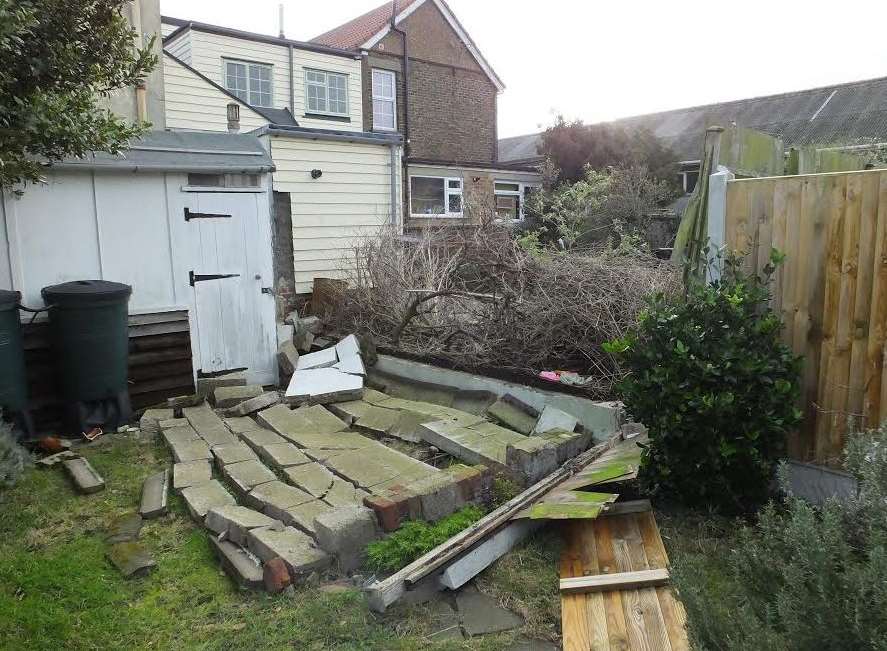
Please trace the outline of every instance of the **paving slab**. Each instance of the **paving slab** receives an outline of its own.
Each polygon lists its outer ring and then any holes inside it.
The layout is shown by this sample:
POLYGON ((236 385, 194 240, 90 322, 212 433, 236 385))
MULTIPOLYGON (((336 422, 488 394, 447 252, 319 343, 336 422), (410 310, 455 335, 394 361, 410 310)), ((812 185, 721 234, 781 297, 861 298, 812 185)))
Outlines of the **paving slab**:
POLYGON ((160 422, 174 417, 174 413, 172 409, 148 409, 142 415, 139 422, 139 428, 146 433, 156 434, 160 428, 160 422))
POLYGON ((501 607, 497 600, 478 591, 471 585, 456 594, 457 609, 463 626, 468 635, 475 636, 501 632, 514 629, 523 626, 524 621, 521 617, 510 611, 501 607))
POLYGON ((295 581, 313 572, 325 570, 330 565, 330 556, 317 548, 311 538, 306 534, 293 527, 287 527, 282 532, 267 528, 254 529, 249 532, 249 550, 265 563, 274 558, 281 558, 287 566, 295 581))
POLYGON ((176 444, 180 444, 200 440, 200 438, 195 430, 186 421, 186 425, 163 430, 162 433, 163 438, 168 446, 171 447, 176 444))
POLYGON ((326 552, 335 556, 341 571, 348 572, 362 566, 366 558, 366 545, 378 537, 375 512, 363 506, 344 506, 315 517, 315 528, 318 546, 326 552))
POLYGON ((105 542, 112 544, 122 542, 131 542, 138 539, 144 521, 139 513, 130 513, 115 518, 110 524, 106 535, 105 542))
POLYGON ((314 500, 286 510, 288 518, 286 523, 299 529, 313 536, 317 536, 314 525, 314 519, 321 514, 331 511, 335 507, 328 504, 323 500, 316 499, 314 500))
POLYGON ((246 385, 240 386, 219 387, 214 390, 213 395, 214 404, 216 409, 224 409, 232 407, 252 398, 254 398, 264 393, 263 387, 259 385, 246 385))
POLYGON ((358 428, 372 432, 379 435, 387 435, 396 427, 402 415, 399 411, 376 406, 371 406, 366 412, 356 420, 355 424, 358 428))
POLYGON ((281 374, 285 376, 292 375, 296 368, 300 355, 291 337, 290 337, 280 343, 278 348, 277 359, 281 374))
POLYGON ((300 356, 297 362, 296 371, 309 369, 328 368, 338 363, 338 359, 335 347, 300 356))
POLYGON ((253 557, 240 547, 228 541, 221 541, 210 535, 210 541, 224 570, 236 583, 242 587, 255 590, 261 590, 264 586, 263 570, 253 557))
POLYGON ((340 360, 346 359, 353 356, 359 356, 361 353, 359 341, 355 334, 350 334, 337 343, 335 347, 337 355, 340 360))
MULTIPOLYGON (((280 404, 258 413, 256 417, 260 423, 298 444, 294 437, 301 434, 322 434, 340 432, 347 429, 347 424, 338 418, 322 406, 301 407, 297 409, 289 409, 287 406, 280 404)), ((310 447, 306 445, 302 447, 310 447)))
POLYGON ((108 557, 125 578, 135 578, 144 576, 151 572, 156 566, 156 562, 145 546, 138 542, 130 541, 128 542, 120 542, 110 545, 107 552, 108 557))
POLYGON ((227 416, 238 417, 245 417, 257 412, 268 408, 280 402, 281 398, 280 394, 276 391, 270 391, 253 398, 244 401, 237 405, 226 410, 225 412, 227 416))
POLYGON ((241 442, 236 442, 231 444, 216 446, 211 450, 220 469, 224 466, 250 460, 255 460, 258 458, 255 452, 248 446, 241 442))
POLYGON ((153 519, 166 514, 168 510, 168 495, 171 478, 169 470, 165 470, 150 476, 143 482, 139 512, 142 518, 147 519, 153 519))
POLYGON ((297 370, 292 377, 285 394, 287 401, 294 404, 309 402, 313 404, 323 404, 360 399, 363 395, 364 381, 361 376, 348 374, 334 368, 315 368, 311 369, 297 370))
POLYGON ((79 492, 85 494, 90 494, 102 491, 105 487, 104 479, 100 476, 86 459, 81 457, 69 459, 62 462, 63 467, 71 478, 79 492))
POLYGON ((189 512, 194 520, 202 524, 207 513, 211 508, 224 506, 235 505, 235 500, 216 479, 211 481, 183 489, 182 494, 189 512))
POLYGON ((366 386, 363 400, 371 404, 378 405, 382 402, 390 399, 393 397, 377 390, 366 386))
POLYGON ((201 436, 204 430, 212 430, 220 428, 224 428, 224 423, 219 416, 215 413, 210 405, 205 402, 198 406, 186 408, 182 410, 183 417, 187 419, 191 425, 201 436))
POLYGON ((192 461, 173 464, 173 486, 174 490, 179 491, 189 487, 194 486, 208 482, 212 479, 212 468, 209 460, 202 459, 192 461))
POLYGON ((363 400, 356 400, 336 403, 326 406, 330 411, 348 425, 352 425, 354 421, 369 412, 373 405, 363 400))
POLYGON ((558 466, 557 448, 543 437, 526 437, 525 440, 506 445, 506 465, 527 485, 534 483, 556 470, 558 466))
POLYGON ((199 440, 175 442, 170 446, 176 463, 180 463, 198 460, 212 460, 212 454, 209 447, 205 441, 199 440))
POLYGON ((334 507, 353 505, 362 505, 365 497, 370 494, 356 487, 351 483, 340 478, 335 477, 332 486, 323 498, 324 502, 334 507))
POLYGON ((267 429, 257 429, 239 434, 240 439, 251 448, 258 453, 261 448, 268 445, 272 445, 286 443, 286 439, 267 429))
POLYGON ((400 472, 396 469, 382 463, 375 459, 369 459, 364 450, 358 450, 341 454, 328 459, 324 462, 337 474, 345 478, 371 493, 373 488, 400 477, 400 472))
POLYGON ((464 639, 461 628, 459 617, 455 610, 446 600, 441 598, 433 600, 428 606, 428 609, 433 626, 434 632, 429 635, 429 639, 435 641, 458 640, 464 639))
POLYGON ((258 449, 259 455, 264 462, 273 468, 281 470, 295 466, 299 466, 312 463, 312 460, 307 457, 301 450, 291 443, 286 442, 277 444, 263 446, 258 449))
POLYGON ((254 488, 262 484, 277 481, 276 475, 268 468, 257 459, 253 459, 227 465, 222 468, 222 473, 234 487, 237 492, 242 496, 246 496, 254 488))
POLYGON ((228 386, 245 386, 247 383, 246 377, 241 371, 212 378, 198 378, 196 385, 197 395, 201 397, 205 397, 212 394, 216 388, 228 386))
POLYGON ((218 535, 225 534, 225 539, 243 547, 247 547, 247 535, 250 530, 261 527, 273 527, 278 525, 282 528, 282 524, 262 513, 249 508, 237 505, 210 508, 204 520, 206 528, 218 535))
POLYGON ((160 421, 159 425, 161 430, 172 429, 178 427, 190 427, 190 423, 184 418, 173 418, 160 421))
POLYGON ((340 361, 332 367, 344 373, 366 377, 366 369, 361 356, 358 354, 345 357, 340 356, 340 361))
POLYGON ((521 407, 518 400, 510 396, 506 395, 501 398, 491 405, 487 410, 487 414, 507 427, 515 431, 525 435, 531 434, 539 418, 532 414, 527 410, 521 407))
POLYGON ((251 491, 244 501, 249 506, 273 518, 286 522, 288 518, 286 514, 287 509, 312 501, 317 498, 302 490, 288 484, 278 481, 259 485, 251 491))
POLYGON ((234 434, 239 435, 243 433, 264 429, 255 420, 249 417, 230 417, 222 419, 224 423, 234 434))
POLYGON ((329 470, 319 463, 311 463, 287 468, 283 471, 290 483, 318 498, 323 498, 330 489, 332 487, 334 476, 329 470))
POLYGON ((543 409, 532 431, 532 435, 536 436, 547 433, 552 430, 563 430, 569 432, 573 432, 578 424, 578 419, 570 414, 562 410, 547 404, 543 409))
POLYGON ((410 491, 419 497, 421 505, 423 519, 432 522, 438 521, 460 509, 464 504, 461 491, 453 476, 448 473, 438 473, 410 482, 407 487, 410 491))
POLYGON ((422 441, 420 426, 426 423, 436 421, 440 417, 426 415, 415 412, 403 410, 398 410, 398 418, 394 425, 387 433, 390 436, 409 442, 418 443, 422 441))
POLYGON ((225 426, 221 426, 210 429, 203 429, 197 433, 200 437, 211 449, 220 446, 232 445, 238 442, 236 438, 225 426))

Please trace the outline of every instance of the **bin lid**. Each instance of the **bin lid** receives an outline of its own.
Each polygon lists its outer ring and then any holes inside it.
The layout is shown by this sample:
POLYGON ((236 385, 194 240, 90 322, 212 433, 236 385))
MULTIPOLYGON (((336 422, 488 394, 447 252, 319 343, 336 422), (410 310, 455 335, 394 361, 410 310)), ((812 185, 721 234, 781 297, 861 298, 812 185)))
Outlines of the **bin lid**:
POLYGON ((76 302, 95 300, 111 300, 127 298, 131 295, 132 289, 130 285, 104 280, 79 280, 42 288, 41 294, 46 303, 51 304, 62 302, 76 302))
POLYGON ((13 291, 0 289, 0 310, 8 310, 16 306, 21 301, 21 293, 17 291, 13 291))

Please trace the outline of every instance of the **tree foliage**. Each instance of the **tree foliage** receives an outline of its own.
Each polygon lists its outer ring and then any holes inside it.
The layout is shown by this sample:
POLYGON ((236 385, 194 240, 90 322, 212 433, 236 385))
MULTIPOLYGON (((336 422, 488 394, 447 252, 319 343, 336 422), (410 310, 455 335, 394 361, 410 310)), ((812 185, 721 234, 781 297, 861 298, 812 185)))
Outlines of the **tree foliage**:
POLYGON ((628 411, 648 428, 650 440, 643 453, 640 480, 650 491, 682 499, 685 503, 736 512, 752 510, 767 500, 778 459, 783 455, 786 434, 799 424, 801 415, 795 405, 799 395, 800 360, 780 341, 781 318, 769 308, 769 278, 780 258, 776 253, 762 276, 745 274, 740 257, 727 259, 722 279, 711 284, 693 283, 685 296, 655 296, 641 317, 637 330, 621 340, 608 343, 607 349, 620 357, 629 372, 618 387, 628 411))
POLYGON ((568 122, 560 115, 554 124, 543 133, 540 153, 546 156, 559 171, 557 178, 559 182, 579 181, 585 177, 587 167, 602 171, 608 167, 646 167, 654 178, 675 185, 676 181, 676 156, 647 129, 628 129, 613 123, 586 125, 580 120, 568 122))
POLYGON ((0 187, 39 180, 44 165, 68 157, 81 157, 92 151, 117 152, 132 138, 141 134, 148 124, 129 125, 98 104, 98 100, 115 90, 140 84, 156 63, 150 44, 141 50, 134 49, 136 34, 121 13, 128 0, 0 0, 0 187))

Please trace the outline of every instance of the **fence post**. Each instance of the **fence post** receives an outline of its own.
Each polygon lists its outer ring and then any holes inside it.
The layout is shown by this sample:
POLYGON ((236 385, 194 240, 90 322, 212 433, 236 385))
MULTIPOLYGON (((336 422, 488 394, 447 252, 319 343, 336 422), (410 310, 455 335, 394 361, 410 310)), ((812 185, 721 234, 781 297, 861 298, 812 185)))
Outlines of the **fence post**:
POLYGON ((712 282, 720 279, 723 266, 723 256, 726 250, 726 212, 727 184, 736 177, 728 168, 718 164, 717 171, 709 177, 709 185, 707 215, 707 232, 711 250, 709 259, 706 267, 707 281, 712 282))

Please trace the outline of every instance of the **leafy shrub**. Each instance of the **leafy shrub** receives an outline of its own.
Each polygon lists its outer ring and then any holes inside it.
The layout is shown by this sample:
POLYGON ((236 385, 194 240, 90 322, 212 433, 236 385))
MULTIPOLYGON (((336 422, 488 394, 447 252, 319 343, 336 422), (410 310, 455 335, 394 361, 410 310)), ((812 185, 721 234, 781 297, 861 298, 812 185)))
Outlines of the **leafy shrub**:
POLYGON ((845 501, 832 500, 819 510, 798 499, 790 498, 782 505, 765 507, 756 525, 741 529, 733 542, 726 569, 713 573, 711 559, 696 555, 674 557, 673 580, 688 614, 688 629, 696 649, 759 649, 795 651, 887 650, 887 459, 887 428, 853 438, 847 448, 847 468, 861 481, 858 496, 845 501))
POLYGON ((628 411, 649 429, 650 441, 643 454, 640 478, 647 490, 671 494, 689 504, 709 505, 728 511, 748 510, 766 501, 777 461, 784 451, 785 435, 798 424, 802 413, 794 407, 799 394, 800 361, 780 340, 781 320, 769 307, 769 278, 778 262, 777 252, 761 277, 743 273, 740 258, 727 259, 722 279, 710 284, 694 283, 683 296, 656 294, 640 317, 638 328, 621 340, 609 342, 605 349, 621 358, 629 373, 617 386, 628 411))
POLYGON ((433 524, 422 521, 411 521, 406 523, 387 538, 369 544, 367 548, 369 570, 385 572, 395 572, 473 524, 483 517, 485 511, 475 506, 469 506, 433 524))
POLYGON ((10 425, 2 419, 2 412, 0 412, 0 488, 8 488, 14 485, 23 472, 29 460, 29 456, 26 450, 20 446, 17 442, 10 425))

